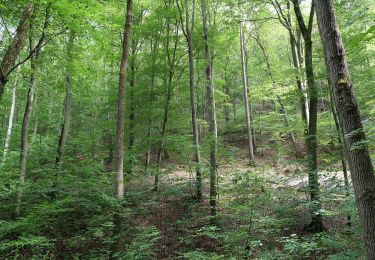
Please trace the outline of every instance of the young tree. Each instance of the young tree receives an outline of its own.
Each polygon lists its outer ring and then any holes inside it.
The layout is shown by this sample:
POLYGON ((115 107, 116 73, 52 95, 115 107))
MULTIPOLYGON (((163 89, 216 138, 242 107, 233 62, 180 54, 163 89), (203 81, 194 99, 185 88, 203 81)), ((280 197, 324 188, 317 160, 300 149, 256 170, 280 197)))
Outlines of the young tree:
MULTIPOLYGON (((23 193, 23 187, 25 183, 27 162, 29 149, 29 129, 34 100, 35 94, 35 89, 37 84, 36 69, 37 69, 36 62, 40 50, 36 50, 38 51, 32 53, 30 60, 31 71, 30 78, 30 83, 27 98, 25 110, 23 118, 21 134, 21 139, 20 162, 20 171, 19 184, 17 196, 17 203, 15 213, 16 218, 20 215, 21 201, 23 193)), ((29 48, 31 52, 35 48, 33 40, 33 25, 31 21, 30 26, 29 44, 29 48)))
POLYGON ((338 27, 332 0, 316 0, 316 7, 317 11, 318 25, 327 61, 330 83, 333 88, 333 94, 339 118, 340 124, 344 132, 347 151, 347 157, 352 179, 356 201, 360 216, 363 226, 365 246, 368 259, 375 259, 375 177, 369 149, 366 142, 366 138, 361 119, 359 108, 351 81, 344 48, 341 34, 338 27))
POLYGON ((179 10, 182 26, 183 32, 187 42, 188 47, 189 69, 189 80, 190 98, 190 102, 192 118, 193 141, 195 150, 196 176, 196 192, 197 200, 202 200, 202 177, 200 157, 199 135, 197 117, 197 106, 195 86, 195 78, 194 57, 193 50, 194 52, 193 39, 193 34, 195 18, 195 0, 193 0, 191 15, 189 14, 189 8, 187 0, 184 0, 185 16, 185 25, 182 16, 182 11, 179 5, 179 0, 176 0, 177 5, 179 10), (190 22, 190 15, 192 20, 190 22))
POLYGON ((285 1, 286 5, 283 7, 279 0, 271 0, 271 3, 277 12, 278 18, 281 24, 288 30, 291 50, 293 63, 294 68, 297 70, 296 81, 297 88, 299 91, 300 97, 301 117, 307 128, 309 121, 309 109, 308 100, 306 94, 306 89, 304 78, 302 74, 303 68, 303 55, 301 45, 301 33, 299 28, 295 28, 292 18, 291 11, 291 1, 289 0, 285 1))
POLYGON ((118 94, 117 109, 118 113, 117 116, 116 139, 115 160, 116 182, 116 190, 115 190, 117 199, 121 200, 124 196, 124 183, 123 170, 124 148, 124 134, 125 112, 125 89, 127 77, 127 72, 129 56, 129 47, 131 32, 132 16, 132 12, 133 0, 127 0, 127 4, 126 19, 124 28, 123 39, 123 46, 121 62, 119 76, 119 83, 118 94))
POLYGON ((305 70, 307 81, 309 101, 309 120, 307 141, 308 147, 309 183, 310 197, 312 204, 312 221, 308 227, 309 231, 318 232, 324 230, 324 228, 321 214, 319 212, 321 208, 318 170, 317 149, 317 126, 318 104, 318 91, 314 76, 312 38, 312 33, 315 10, 315 0, 312 1, 308 23, 306 26, 302 13, 299 0, 293 0, 295 14, 296 14, 298 24, 304 40, 305 62, 305 70))
POLYGON ((206 62, 205 73, 205 78, 207 91, 206 95, 207 103, 207 112, 209 128, 209 133, 210 157, 210 202, 211 216, 215 217, 217 213, 217 203, 216 199, 217 195, 217 125, 216 120, 215 97, 215 89, 213 81, 212 64, 212 59, 210 51, 209 38, 208 32, 207 11, 207 5, 206 0, 201 0, 202 22, 203 28, 204 50, 205 64, 206 62))
POLYGON ((253 142, 251 121, 250 112, 250 108, 248 94, 249 87, 248 84, 247 63, 245 45, 242 22, 240 22, 240 35, 241 57, 242 67, 243 85, 243 89, 245 105, 246 122, 247 126, 248 145, 249 161, 250 163, 254 163, 255 156, 254 155, 254 151, 253 142))

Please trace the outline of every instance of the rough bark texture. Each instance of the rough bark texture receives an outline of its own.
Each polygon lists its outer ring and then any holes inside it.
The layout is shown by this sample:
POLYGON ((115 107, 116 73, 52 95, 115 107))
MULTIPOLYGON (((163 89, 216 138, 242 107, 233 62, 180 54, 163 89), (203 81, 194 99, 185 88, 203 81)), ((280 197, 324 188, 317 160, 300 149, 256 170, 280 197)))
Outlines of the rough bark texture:
POLYGON ((206 94, 207 102, 207 118, 209 126, 210 157, 210 200, 211 216, 216 216, 217 212, 217 199, 216 201, 217 193, 217 125, 216 121, 215 98, 215 89, 213 84, 212 61, 209 46, 208 32, 207 13, 207 5, 205 0, 201 0, 201 5, 203 25, 204 52, 205 56, 206 66, 205 72, 207 92, 206 94))
POLYGON ((127 76, 127 72, 129 56, 129 45, 131 32, 132 14, 132 10, 133 0, 127 0, 127 8, 123 39, 123 46, 121 62, 119 76, 119 81, 118 96, 117 109, 118 113, 117 116, 116 139, 115 160, 116 182, 116 197, 119 199, 123 199, 124 195, 123 167, 124 149, 124 134, 125 112, 125 89, 127 76))
POLYGON ((63 163, 65 148, 67 141, 70 127, 72 108, 73 101, 72 84, 72 69, 73 63, 72 65, 73 56, 72 52, 74 41, 74 32, 71 32, 69 37, 68 50, 67 49, 68 65, 65 81, 66 92, 64 108, 64 120, 61 127, 61 131, 59 141, 57 153, 56 162, 57 165, 62 165, 63 163))
POLYGON ((248 95, 248 78, 246 66, 245 44, 243 32, 242 22, 240 22, 240 37, 241 55, 242 67, 243 85, 243 89, 245 105, 246 122, 247 126, 248 145, 249 161, 250 163, 254 163, 255 158, 254 153, 252 130, 250 112, 249 100, 248 95))
POLYGON ((318 25, 326 56, 329 71, 330 83, 333 88, 333 95, 340 123, 344 133, 347 150, 347 158, 351 175, 357 205, 361 221, 363 225, 364 240, 368 259, 372 260, 375 259, 375 178, 373 166, 371 160, 361 119, 358 103, 357 103, 350 77, 341 35, 339 31, 332 0, 316 0, 316 4, 318 21, 318 25))
POLYGON ((9 74, 15 65, 15 63, 20 53, 30 27, 29 25, 31 16, 33 11, 33 5, 30 1, 25 7, 22 13, 20 21, 17 28, 16 34, 13 39, 6 52, 2 60, 0 70, 0 102, 5 88, 9 74))
MULTIPOLYGON (((348 198, 351 194, 350 190, 350 186, 348 176, 348 172, 346 158, 346 149, 344 141, 345 138, 341 127, 339 121, 336 109, 334 102, 333 93, 331 88, 330 97, 331 110, 335 124, 337 135, 339 142, 340 148, 339 146, 341 159, 343 173, 344 177, 344 185, 346 193, 346 197, 348 198)), ((347 217, 347 225, 351 227, 351 216, 350 213, 347 217)))
POLYGON ((318 212, 321 208, 319 180, 318 173, 317 146, 317 124, 318 102, 318 92, 314 77, 313 62, 312 36, 311 38, 315 9, 315 5, 314 0, 312 1, 308 25, 305 24, 298 0, 293 0, 295 14, 296 14, 298 25, 304 40, 305 60, 305 70, 307 81, 309 101, 310 99, 309 108, 309 120, 307 141, 308 151, 309 181, 310 198, 312 203, 312 222, 306 229, 313 232, 320 232, 324 230, 324 228, 321 214, 318 212))

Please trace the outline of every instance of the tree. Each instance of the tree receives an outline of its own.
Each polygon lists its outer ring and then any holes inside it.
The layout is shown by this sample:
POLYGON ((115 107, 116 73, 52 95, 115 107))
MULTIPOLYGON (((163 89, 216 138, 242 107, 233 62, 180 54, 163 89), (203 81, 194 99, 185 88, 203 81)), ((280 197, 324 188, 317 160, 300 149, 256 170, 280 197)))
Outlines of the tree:
MULTIPOLYGON (((0 68, 0 102, 4 91, 4 89, 8 79, 9 74, 11 73, 15 66, 15 63, 20 53, 23 46, 25 40, 26 40, 29 29, 29 25, 34 6, 31 1, 26 4, 23 10, 17 29, 16 34, 13 39, 6 52, 2 60, 0 68)), ((30 52, 36 52, 33 48, 30 52)))
POLYGON ((298 24, 304 40, 305 60, 305 71, 307 80, 309 103, 309 120, 307 141, 308 147, 309 182, 310 197, 312 204, 312 221, 308 227, 308 229, 314 232, 319 232, 325 229, 324 228, 321 214, 319 212, 321 208, 318 169, 317 144, 317 126, 318 104, 318 91, 314 77, 312 38, 312 32, 315 10, 315 5, 314 0, 312 1, 308 23, 306 27, 306 25, 301 10, 299 0, 293 0, 295 14, 296 14, 298 24))
POLYGON ((201 0, 202 22, 203 28, 204 50, 205 64, 206 62, 205 73, 205 78, 207 91, 206 95, 207 103, 207 110, 209 129, 209 134, 210 158, 210 202, 211 216, 215 217, 217 213, 217 203, 216 199, 217 195, 217 126, 216 119, 215 96, 215 89, 213 81, 212 63, 212 59, 210 51, 207 16, 207 5, 206 0, 201 0))
MULTIPOLYGON (((23 117, 21 136, 20 164, 20 171, 19 184, 17 196, 17 203, 15 211, 15 216, 19 217, 20 213, 21 203, 23 192, 22 190, 25 183, 27 162, 29 150, 29 130, 31 117, 33 106, 35 94, 35 90, 37 83, 36 71, 37 67, 35 63, 38 57, 40 50, 37 50, 37 52, 33 53, 30 59, 30 68, 31 66, 30 80, 26 103, 25 110, 23 117)), ((34 48, 33 29, 33 25, 34 24, 30 23, 29 48, 31 52, 34 48)))
POLYGON ((193 0, 192 8, 191 21, 190 20, 189 8, 187 0, 184 1, 185 15, 185 28, 182 15, 182 11, 179 5, 179 0, 176 0, 176 3, 179 10, 181 23, 183 24, 182 29, 188 45, 189 71, 189 82, 190 98, 190 102, 192 118, 193 142, 195 150, 196 176, 196 196, 198 201, 202 200, 202 176, 199 139, 199 134, 197 118, 197 106, 195 86, 195 74, 194 57, 193 34, 195 18, 195 0, 193 0))
POLYGON ((66 90, 64 109, 64 119, 62 124, 57 153, 56 162, 57 165, 61 165, 63 163, 65 148, 67 140, 70 127, 71 116, 72 110, 73 97, 72 86, 73 82, 72 81, 73 54, 73 49, 75 34, 74 32, 70 32, 69 39, 67 54, 68 60, 68 65, 65 82, 66 90))
POLYGON ((248 95, 248 88, 249 90, 248 84, 247 63, 245 45, 242 22, 240 22, 240 35, 241 57, 242 66, 243 82, 243 87, 245 106, 246 121, 247 127, 248 145, 249 161, 250 163, 254 163, 255 156, 254 155, 254 150, 252 133, 252 129, 250 111, 250 107, 248 95))
POLYGON ((308 126, 309 120, 309 107, 305 88, 305 83, 304 78, 302 74, 303 66, 303 55, 301 47, 301 32, 298 27, 297 30, 293 24, 293 22, 290 7, 291 2, 288 0, 286 2, 286 10, 284 10, 281 3, 277 0, 272 0, 271 3, 276 11, 280 22, 284 27, 288 30, 290 43, 290 47, 292 55, 293 65, 297 71, 296 80, 297 89, 299 90, 300 94, 300 100, 301 114, 303 122, 308 126))
POLYGON ((340 124, 344 132, 347 151, 347 157, 352 179, 356 201, 364 232, 364 239, 368 259, 375 259, 375 176, 368 146, 366 142, 366 137, 361 119, 359 108, 351 81, 341 34, 338 27, 332 0, 316 0, 316 7, 317 11, 318 25, 327 61, 330 83, 333 88, 333 94, 339 118, 340 124))
POLYGON ((13 88, 12 91, 12 99, 11 108, 9 116, 7 133, 4 146, 3 159, 3 163, 5 162, 8 152, 9 146, 13 128, 14 117, 16 105, 16 96, 19 73, 21 72, 17 71, 16 78, 14 82, 13 88))
POLYGON ((124 148, 124 135, 125 113, 125 89, 127 77, 127 72, 129 56, 129 48, 131 31, 132 19, 132 14, 133 0, 127 0, 127 7, 125 23, 123 36, 122 55, 119 76, 118 100, 117 103, 117 116, 116 139, 115 160, 116 182, 116 196, 119 200, 123 199, 124 195, 124 181, 123 170, 124 148))

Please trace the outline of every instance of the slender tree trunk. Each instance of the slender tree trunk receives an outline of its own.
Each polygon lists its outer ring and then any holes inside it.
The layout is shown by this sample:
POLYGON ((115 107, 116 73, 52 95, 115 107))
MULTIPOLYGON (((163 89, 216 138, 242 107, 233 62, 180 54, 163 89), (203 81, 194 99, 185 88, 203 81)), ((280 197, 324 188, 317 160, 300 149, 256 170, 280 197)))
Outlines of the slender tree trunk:
POLYGON ((123 49, 120 68, 119 77, 118 99, 117 108, 118 111, 117 116, 116 139, 115 160, 116 182, 116 190, 115 190, 117 199, 121 200, 124 196, 124 185, 123 170, 124 148, 124 134, 125 112, 125 89, 127 76, 127 72, 129 56, 129 45, 131 32, 132 14, 132 10, 133 0, 127 0, 127 7, 126 20, 124 29, 123 42, 123 49))
POLYGON ((318 21, 318 25, 327 61, 331 86, 333 87, 333 94, 339 120, 345 136, 345 145, 347 148, 347 157, 360 218, 363 226, 364 240, 367 254, 367 258, 371 260, 375 259, 375 179, 374 170, 370 156, 370 152, 366 142, 366 138, 362 123, 358 104, 354 92, 353 86, 351 82, 342 39, 341 34, 339 31, 332 0, 316 0, 316 4, 318 21))
MULTIPOLYGON (((36 66, 35 62, 39 53, 33 53, 30 59, 31 69, 30 84, 28 92, 25 110, 23 120, 21 134, 21 141, 20 164, 20 174, 18 191, 17 196, 17 202, 15 212, 15 217, 19 217, 20 214, 21 202, 23 194, 23 188, 25 183, 27 162, 28 157, 29 145, 29 129, 34 99, 36 84, 37 84, 36 71, 36 66)), ((33 30, 31 22, 30 24, 30 28, 29 43, 30 51, 34 49, 32 30, 33 30)))
MULTIPOLYGON (((191 111, 192 121, 193 139, 195 160, 196 174, 196 196, 198 201, 202 201, 202 178, 200 156, 199 133, 198 129, 197 114, 197 107, 195 85, 195 77, 194 58, 193 49, 194 51, 192 32, 194 28, 195 6, 195 0, 193 0, 192 9, 192 20, 190 23, 190 16, 189 11, 188 4, 187 0, 184 1, 185 9, 185 26, 184 33, 188 46, 189 70, 189 77, 190 99, 191 111)), ((179 9, 181 20, 183 23, 182 15, 182 11, 180 8, 177 0, 177 5, 179 9)))
POLYGON ((243 89, 245 105, 246 121, 247 126, 248 144, 248 150, 249 162, 253 164, 255 159, 254 152, 252 133, 252 130, 250 114, 250 109, 248 95, 248 77, 246 67, 245 43, 244 38, 243 31, 242 22, 240 22, 240 35, 241 55, 242 67, 243 85, 243 89))
POLYGON ((310 197, 312 204, 312 221, 307 229, 313 232, 320 232, 324 230, 323 222, 321 214, 319 212, 321 208, 320 195, 320 191, 318 171, 317 148, 317 126, 318 104, 318 92, 314 77, 313 62, 313 52, 311 35, 315 11, 315 0, 312 1, 308 25, 306 27, 298 0, 293 0, 294 8, 300 30, 304 39, 305 61, 305 69, 307 81, 309 98, 310 102, 309 107, 309 121, 307 142, 308 146, 309 183, 310 197))
POLYGON ((64 108, 64 117, 62 125, 61 130, 58 147, 57 151, 56 164, 60 166, 63 164, 65 149, 66 144, 68 137, 70 126, 72 109, 73 99, 72 86, 73 84, 72 79, 73 53, 74 37, 74 32, 70 32, 68 47, 67 53, 68 61, 68 66, 66 74, 65 82, 66 92, 64 108))
POLYGON ((10 113, 8 123, 8 127, 6 136, 5 141, 3 156, 3 163, 4 163, 7 157, 9 147, 12 133, 13 127, 14 116, 15 112, 16 102, 16 92, 18 81, 19 73, 21 72, 17 72, 16 78, 14 84, 12 91, 12 100, 10 113))
MULTIPOLYGON (((255 153, 257 149, 256 134, 254 123, 254 114, 253 103, 250 98, 249 102, 250 110, 250 117, 252 136, 253 147, 254 153, 255 153)), ((249 72, 248 68, 249 58, 248 52, 246 48, 244 48, 245 56, 245 65, 246 73, 247 77, 248 87, 247 91, 250 96, 250 91, 249 76, 249 72)))
MULTIPOLYGON (((31 1, 26 4, 23 10, 20 21, 17 28, 16 33, 3 58, 1 62, 0 71, 0 102, 7 82, 10 73, 14 69, 15 63, 21 51, 23 45, 27 37, 27 34, 29 30, 30 26, 29 27, 31 17, 33 10, 33 5, 31 1)), ((29 50, 32 51, 34 50, 29 50)))
POLYGON ((201 4, 203 25, 204 51, 206 64, 205 72, 207 92, 206 94, 207 100, 207 110, 209 129, 210 156, 210 202, 211 216, 215 217, 217 213, 217 125, 216 121, 215 98, 215 88, 213 84, 212 62, 209 45, 208 31, 207 14, 207 7, 206 0, 201 0, 201 4))

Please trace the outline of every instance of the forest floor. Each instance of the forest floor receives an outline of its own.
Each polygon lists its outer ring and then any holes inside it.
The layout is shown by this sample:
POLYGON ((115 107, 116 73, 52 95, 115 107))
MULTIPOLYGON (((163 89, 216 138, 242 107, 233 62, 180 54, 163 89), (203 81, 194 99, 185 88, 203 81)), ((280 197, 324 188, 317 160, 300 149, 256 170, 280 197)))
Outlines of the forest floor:
MULTIPOLYGON (((194 169, 179 165, 171 160, 164 165, 159 192, 154 192, 149 188, 149 194, 145 195, 136 203, 136 207, 143 210, 135 216, 135 221, 139 226, 155 226, 159 233, 153 248, 158 259, 180 258, 185 259, 227 259, 225 251, 236 259, 263 259, 261 251, 268 250, 283 251, 290 241, 303 243, 306 236, 314 240, 311 235, 305 232, 304 227, 308 225, 310 220, 308 195, 307 190, 308 179, 305 168, 290 158, 279 158, 269 151, 262 151, 254 165, 250 166, 246 161, 246 156, 241 151, 234 160, 221 160, 218 171, 218 225, 214 226, 210 225, 208 197, 209 185, 205 182, 204 201, 198 204, 194 199, 195 184, 194 169)), ((333 237, 345 231, 346 225, 346 214, 330 214, 343 206, 345 198, 337 189, 342 189, 343 181, 342 172, 320 172, 320 179, 324 212, 324 224, 333 237), (325 199, 334 195, 334 199, 325 199)), ((135 191, 145 188, 145 184, 152 188, 153 176, 146 176, 145 179, 130 183, 129 189, 135 191)), ((320 252, 316 255, 334 254, 341 251, 328 247, 325 253, 320 252)), ((311 255, 310 249, 305 249, 304 254, 311 255)))

